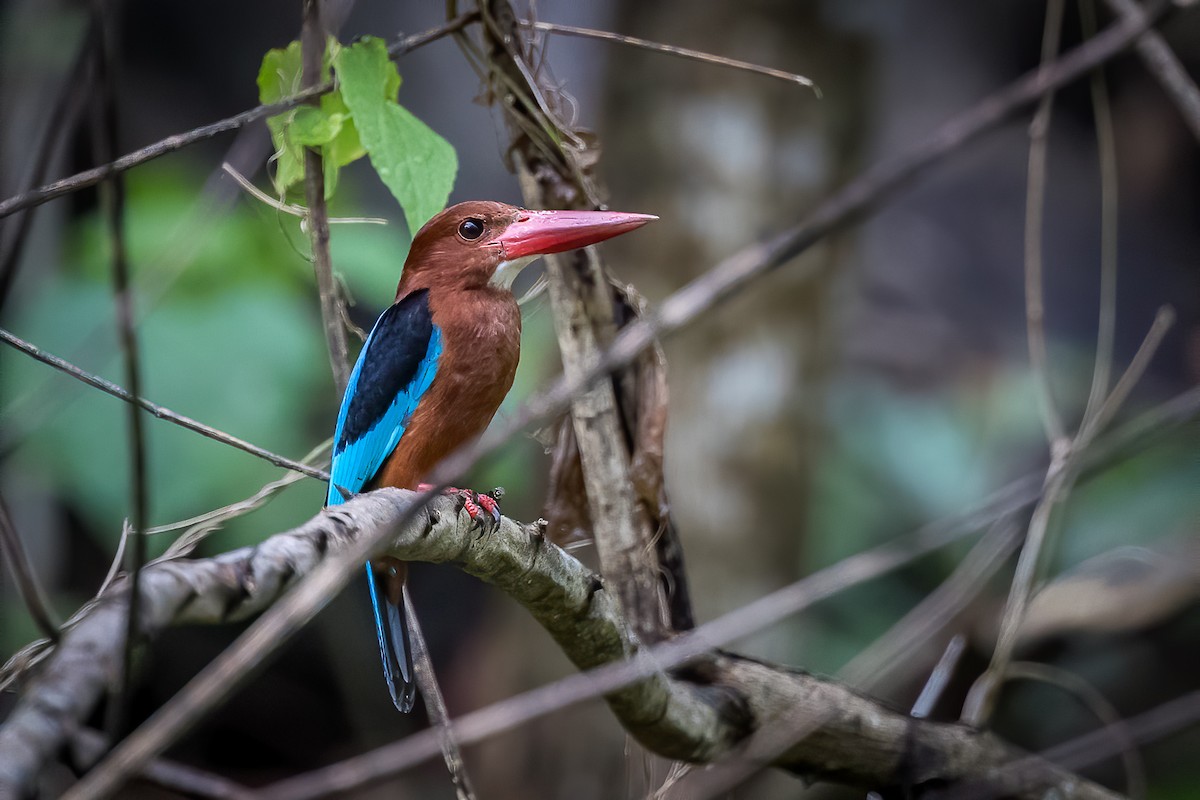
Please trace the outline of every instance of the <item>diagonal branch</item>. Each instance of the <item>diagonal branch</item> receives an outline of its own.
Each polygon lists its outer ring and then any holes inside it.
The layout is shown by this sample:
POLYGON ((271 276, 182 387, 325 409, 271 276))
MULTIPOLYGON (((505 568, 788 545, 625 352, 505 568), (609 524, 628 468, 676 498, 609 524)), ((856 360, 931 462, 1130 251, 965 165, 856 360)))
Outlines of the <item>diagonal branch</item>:
POLYGON ((4 329, 0 329, 0 341, 92 387, 140 408, 156 417, 256 456, 273 464, 324 481, 329 481, 328 472, 287 458, 205 424, 141 397, 136 397, 125 389, 104 379, 87 372, 72 364, 39 348, 4 329))
POLYGON ((53 641, 57 641, 59 635, 58 624, 54 619, 30 561, 2 496, 0 496, 0 555, 9 566, 19 594, 33 621, 44 636, 53 641))
MULTIPOLYGON (((0 219, 22 210, 45 203, 58 197, 95 185, 111 175, 123 172, 155 159, 226 132, 239 129, 253 122, 282 113, 332 90, 332 83, 324 83, 273 104, 259 106, 230 117, 172 136, 125 155, 112 162, 30 190, 14 196, 0 202, 0 219)), ((425 32, 404 37, 388 46, 389 56, 395 59, 431 42, 458 31, 476 20, 478 14, 466 13, 425 32)))
MULTIPOLYGON (((648 650, 652 656, 600 668, 473 713, 455 725, 460 742, 469 743, 572 704, 611 692, 772 624, 839 589, 894 568, 969 531, 979 529, 1034 502, 1039 497, 1039 476, 1031 474, 997 491, 976 510, 926 526, 911 537, 856 556, 704 626, 696 632, 648 650)), ((104 686, 104 662, 85 653, 93 645, 103 651, 112 644, 93 615, 108 616, 110 627, 122 618, 112 602, 123 583, 118 582, 70 632, 72 644, 66 655, 58 653, 29 690, 0 733, 0 797, 8 786, 28 784, 95 702, 104 686)), ((180 622, 215 622, 257 613, 277 599, 283 588, 310 569, 314 557, 303 545, 297 553, 288 542, 310 528, 306 526, 272 538, 262 545, 203 562, 165 562, 146 569, 151 586, 162 580, 173 586, 159 602, 149 604, 145 627, 150 634, 162 629, 164 616, 180 622), (282 563, 281 574, 259 575, 257 559, 282 563)), ((1200 416, 1200 390, 1196 388, 1139 417, 1089 449, 1084 472, 1110 464, 1200 416)), ((360 758, 361 763, 305 785, 353 786, 394 773, 440 753, 439 733, 428 731, 360 758)), ((339 521, 331 530, 316 534, 311 549, 347 561, 342 584, 360 563, 337 550, 362 548, 363 543, 346 540, 356 532, 369 548, 390 531, 373 513, 387 514, 383 491, 354 503, 371 503, 369 512, 355 513, 361 528, 348 533, 339 521)), ((314 575, 279 605, 293 604, 298 595, 309 595, 314 611, 333 593, 324 583, 305 593, 319 576, 314 575)), ((288 634, 267 634, 257 627, 245 635, 259 644, 248 663, 260 665, 265 652, 288 634)), ((251 671, 237 664, 214 681, 227 693, 251 671)), ((507 576, 520 584, 530 560, 522 556, 507 576)), ((284 627, 294 633, 302 621, 291 613, 284 627)), ((471 545, 467 541, 449 557, 456 561, 471 545)), ((324 515, 337 520, 348 504, 324 515)), ((177 718, 180 710, 173 703, 165 713, 177 718)), ((569 615, 560 623, 570 626, 573 620, 569 615)), ((157 742, 161 750, 170 740, 157 742)))
MULTIPOLYGON (((1200 89, 1189 75, 1178 57, 1162 35, 1156 31, 1149 30, 1140 36, 1135 45, 1136 50, 1147 68, 1158 81, 1177 107, 1194 137, 1200 140, 1200 89)), ((1142 20, 1145 10, 1134 0, 1106 0, 1107 6, 1125 19, 1136 21, 1142 20)))
MULTIPOLYGON (((148 633, 176 623, 224 623, 243 619, 271 605, 302 576, 353 551, 355 543, 372 531, 389 530, 388 554, 408 560, 452 562, 505 591, 523 604, 581 669, 603 665, 636 666, 641 670, 608 687, 607 702, 626 728, 650 748, 674 758, 705 762, 729 753, 744 740, 783 715, 813 719, 813 733, 778 756, 778 764, 796 772, 860 786, 893 787, 987 779, 988 771, 1011 761, 1020 754, 990 734, 965 731, 961 726, 910 719, 834 682, 716 651, 695 634, 685 668, 676 671, 647 651, 640 654, 610 595, 592 572, 531 528, 506 519, 496 530, 483 537, 453 497, 434 497, 423 515, 410 515, 414 493, 385 488, 325 511, 297 529, 271 537, 259 545, 207 559, 146 567, 141 598, 148 633)), ((129 587, 124 579, 115 584, 95 611, 67 634, 58 653, 26 693, 0 733, 0 794, 30 786, 45 760, 98 698, 116 653, 111 631, 123 622, 129 587)), ((1028 799, 1049 787, 1073 785, 1079 798, 1111 798, 1107 791, 1039 760, 1027 763, 1021 775, 1028 799)), ((107 760, 66 795, 73 798, 109 796, 140 763, 120 758, 107 760)), ((235 687, 257 663, 249 663, 224 678, 235 687)), ((437 733, 428 730, 433 755, 438 752, 437 733)), ((287 794, 278 787, 266 797, 314 796, 287 794)), ((306 787, 332 791, 309 779, 306 787)), ((149 727, 171 715, 162 711, 149 727)))

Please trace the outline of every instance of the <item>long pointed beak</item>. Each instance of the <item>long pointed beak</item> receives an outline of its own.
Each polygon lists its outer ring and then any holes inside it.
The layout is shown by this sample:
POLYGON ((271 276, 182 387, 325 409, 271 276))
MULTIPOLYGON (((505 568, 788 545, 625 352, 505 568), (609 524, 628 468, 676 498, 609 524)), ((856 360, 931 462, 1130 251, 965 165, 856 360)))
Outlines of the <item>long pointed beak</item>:
POLYGON ((618 212, 596 211, 522 210, 517 220, 510 224, 497 239, 502 248, 503 258, 508 261, 526 257, 557 253, 597 243, 635 229, 658 218, 653 215, 618 212))

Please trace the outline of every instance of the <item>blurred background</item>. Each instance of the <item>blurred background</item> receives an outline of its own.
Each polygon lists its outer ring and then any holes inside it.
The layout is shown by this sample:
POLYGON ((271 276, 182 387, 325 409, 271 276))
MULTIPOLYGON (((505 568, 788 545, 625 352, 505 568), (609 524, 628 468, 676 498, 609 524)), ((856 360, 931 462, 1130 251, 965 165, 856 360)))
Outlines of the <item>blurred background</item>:
MULTIPOLYGON (((1028 115, 938 165, 871 219, 807 253, 820 269, 783 268, 666 343, 671 395, 666 475, 701 622, 850 555, 977 504, 993 490, 1049 463, 1025 341, 1022 248, 1028 115)), ((797 222, 832 190, 1037 64, 1045 4, 1028 0, 657 0, 539 0, 539 18, 639 36, 804 74, 821 85, 822 99, 794 84, 600 42, 551 37, 546 62, 577 108, 577 123, 599 133, 611 208, 659 214, 653 230, 603 246, 611 268, 655 303, 746 244, 797 222)), ((228 159, 263 187, 270 140, 261 122, 130 171, 128 225, 147 398, 295 459, 331 435, 336 409, 306 240, 295 221, 246 196, 219 168, 228 159)), ((1050 544, 1047 592, 1022 638, 1018 658, 1048 661, 1085 677, 1125 716, 1200 687, 1200 428, 1193 424, 1079 485, 1050 544)), ((9 349, 0 350, 0 489, 60 618, 92 596, 109 567, 127 510, 126 413, 121 404, 9 349)), ((1167 97, 1133 54, 1109 65, 1121 194, 1115 371, 1127 365, 1161 305, 1172 304, 1178 319, 1119 418, 1126 419, 1200 383, 1200 150, 1167 97)), ((253 786, 361 752, 423 727, 423 713, 397 715, 381 681, 365 592, 355 583, 238 696, 169 754, 253 786)), ((187 3, 111 2, 119 21, 120 153, 257 105, 255 77, 264 52, 298 37, 299 1, 187 3)), ((1087 397, 1096 339, 1100 252, 1100 191, 1096 139, 1086 82, 1060 94, 1051 131, 1046 216, 1046 312, 1053 394, 1073 430, 1087 397)), ((0 326, 97 374, 122 381, 109 282, 108 243, 94 190, 38 207, 0 326)), ((416 565, 412 586, 452 714, 462 713, 569 673, 572 667, 515 602, 452 569, 416 565)), ((527 725, 465 752, 481 797, 641 797, 665 771, 624 736, 603 705, 593 703, 527 725)), ((0 195, 20 190, 87 25, 87 5, 59 0, 0 1, 0 195)), ((737 645, 743 653, 835 676, 954 570, 969 542, 843 594, 737 645)), ((401 102, 456 146, 461 167, 452 199, 520 200, 503 162, 508 136, 459 48, 447 38, 400 59, 401 102)), ((166 525, 248 497, 281 470, 163 422, 149 420, 151 524, 166 525)), ((391 300, 409 240, 398 207, 362 161, 344 173, 331 213, 386 217, 392 224, 334 226, 333 260, 353 299, 352 319, 365 329, 391 300)), ((852 664, 853 681, 900 709, 909 707, 952 633, 966 635, 967 652, 934 717, 956 720, 968 683, 987 662, 1011 573, 1011 558, 976 584, 944 628, 894 664, 852 664)), ((1043 748, 1097 726, 1089 710, 1059 688, 1020 682, 1005 690, 995 729, 1026 748, 1043 748)), ((172 630, 139 658, 135 711, 149 714, 239 633, 225 627, 172 630)), ((540 515, 548 464, 541 445, 525 436, 469 476, 466 485, 506 487, 506 514, 531 521, 540 515)), ((252 543, 309 518, 322 506, 323 486, 305 479, 206 540, 204 554, 252 543)), ((418 32, 444 21, 441 4, 327 3, 345 18, 340 38, 418 32)), ((1196 730, 1144 749, 1152 798, 1197 797, 1196 730)), ((548 307, 527 304, 522 365, 507 411, 560 372, 548 307)), ((453 797, 441 763, 433 762, 357 797, 453 797)), ((0 574, 0 657, 38 636, 5 571, 0 574)), ((53 159, 50 179, 93 167, 92 120, 86 114, 53 159)), ((768 772, 737 793, 737 797, 856 796, 768 772)), ((1200 14, 1170 22, 1163 31, 1193 75, 1200 75, 1200 14)), ((1080 16, 1069 4, 1063 42, 1079 43, 1080 16)), ((1120 784, 1120 768, 1107 763, 1090 773, 1120 784)), ((140 786, 128 796, 165 796, 140 786)))

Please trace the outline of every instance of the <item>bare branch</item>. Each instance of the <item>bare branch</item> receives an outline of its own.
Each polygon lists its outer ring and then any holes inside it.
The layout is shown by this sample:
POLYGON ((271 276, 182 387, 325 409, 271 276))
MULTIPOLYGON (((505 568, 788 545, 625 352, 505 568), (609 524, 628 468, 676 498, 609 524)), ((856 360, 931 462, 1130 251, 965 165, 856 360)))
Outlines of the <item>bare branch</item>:
MULTIPOLYGON (((1043 279, 1043 235, 1047 152, 1054 97, 1054 92, 1046 92, 1041 98, 1029 129, 1030 145, 1028 162, 1024 247, 1026 328, 1030 362, 1038 390, 1039 403, 1048 441, 1052 449, 1061 447, 1066 438, 1063 422, 1053 397, 1047 360, 1044 320, 1043 279)), ((1041 52, 1042 67, 1052 62, 1058 50, 1066 0, 1048 0, 1041 52)))
MULTIPOLYGON (((156 759, 148 764, 140 777, 145 780, 164 788, 182 793, 189 797, 213 800, 251 800, 256 796, 251 790, 221 776, 166 759, 156 759)), ((72 742, 74 763, 78 766, 89 767, 101 758, 109 748, 109 742, 97 732, 84 728, 75 732, 72 742)))
MULTIPOLYGON (((1103 64, 1093 71, 1090 82, 1090 89, 1097 143, 1101 191, 1100 230, 1101 234, 1099 315, 1095 361, 1091 385, 1081 427, 1085 427, 1099 409, 1108 391, 1112 368, 1116 307, 1119 215, 1118 210, 1118 169, 1114 126, 1108 88, 1103 64)), ((1097 25, 1093 0, 1079 0, 1080 15, 1087 36, 1094 35, 1097 25)), ((1143 39, 1139 39, 1138 46, 1142 45, 1143 39)))
MULTIPOLYGON (((608 665, 462 719, 454 728, 462 742, 552 708, 604 693, 615 714, 642 743, 670 757, 704 762, 721 756, 780 717, 815 721, 813 732, 778 758, 789 769, 858 785, 891 786, 899 775, 910 775, 914 785, 982 776, 1015 756, 1013 750, 987 734, 966 733, 959 726, 910 720, 835 683, 711 650, 762 626, 767 617, 751 618, 744 609, 672 642, 639 652, 610 596, 587 568, 529 528, 505 519, 496 531, 482 537, 454 497, 432 497, 425 515, 412 516, 414 493, 386 488, 325 511, 300 528, 217 558, 161 564, 145 568, 142 602, 147 633, 174 623, 227 622, 243 619, 275 603, 230 650, 256 659, 225 662, 217 674, 208 669, 65 795, 72 800, 107 796, 192 724, 198 686, 213 676, 225 697, 260 666, 255 649, 241 646, 265 635, 264 628, 306 591, 283 593, 306 573, 330 592, 337 591, 336 564, 354 555, 379 532, 389 537, 388 554, 404 559, 455 563, 520 600, 581 669, 608 665), (683 672, 667 670, 691 662, 683 672)), ((99 696, 114 658, 113 625, 121 625, 128 600, 127 582, 119 581, 92 613, 66 635, 60 649, 31 686, 0 733, 0 792, 25 786, 99 696)), ((889 545, 890 554, 850 560, 788 592, 807 602, 909 560, 913 555, 889 545)), ((420 754, 428 758, 439 751, 438 733, 432 730, 355 760, 354 785, 398 771, 420 754)), ((261 793, 268 798, 317 796, 340 787, 321 780, 320 772, 261 793)), ((1029 768, 1038 787, 1073 781, 1085 797, 1110 797, 1098 788, 1040 762, 1029 768)), ((328 598, 328 592, 281 619, 292 630, 328 598)))
POLYGON ((1006 675, 1007 681, 1020 680, 1036 681, 1054 686, 1072 695, 1094 714, 1107 731, 1121 743, 1121 756, 1126 774, 1126 792, 1134 800, 1140 800, 1146 796, 1145 766, 1138 750, 1136 742, 1126 729, 1120 714, 1108 699, 1089 682, 1077 674, 1053 665, 1030 662, 1015 662, 1010 665, 1006 675))
POLYGON ((858 654, 839 671, 838 676, 853 686, 865 689, 875 688, 886 677, 894 677, 895 673, 910 665, 916 655, 928 651, 931 638, 950 623, 966 604, 987 585, 987 579, 1002 566, 1020 544, 1022 536, 1013 520, 1004 519, 996 523, 978 542, 944 582, 907 613, 886 632, 858 654))
POLYGON ((946 123, 913 148, 871 168, 821 204, 802 223, 764 241, 757 242, 732 255, 666 299, 656 313, 623 329, 599 362, 579 381, 561 381, 514 416, 513 421, 485 438, 486 446, 477 452, 460 452, 445 463, 448 473, 461 474, 482 454, 492 452, 500 442, 535 420, 566 409, 572 396, 602 375, 626 365, 657 340, 688 325, 762 275, 775 270, 830 234, 862 217, 932 165, 945 158, 1041 96, 1085 75, 1088 71, 1119 53, 1166 11, 1168 3, 1156 0, 1141 20, 1122 20, 1052 63, 1022 77, 946 123))
POLYGON ((256 456, 277 466, 298 472, 318 480, 329 481, 328 472, 284 457, 140 397, 135 397, 126 390, 40 349, 6 330, 0 328, 0 340, 18 350, 84 383, 140 408, 156 417, 256 456))
POLYGON ((1174 322, 1175 316, 1173 309, 1168 305, 1159 309, 1150 328, 1130 363, 1087 427, 1080 434, 1084 441, 1091 439, 1113 419, 1134 387, 1140 379, 1161 343, 1163 338, 1174 322))
MULTIPOLYGON (((308 210, 305 220, 311 244, 311 257, 319 294, 321 313, 337 397, 341 398, 347 386, 350 370, 346 332, 342 322, 341 302, 334 279, 330 251, 330 236, 328 214, 325 198, 324 164, 319 150, 310 147, 304 149, 305 161, 305 191, 308 210)), ((321 84, 321 67, 326 44, 326 34, 321 21, 320 0, 303 0, 302 59, 302 79, 305 90, 321 84)))
POLYGON ((964 634, 956 634, 949 641, 910 711, 910 715, 916 718, 928 718, 952 677, 960 659, 965 651, 967 640, 964 634))
POLYGON ((53 641, 58 639, 58 625, 49 609, 42 591, 3 498, 0 495, 0 553, 8 564, 18 591, 31 617, 44 636, 53 641))
MULTIPOLYGON (((464 717, 455 727, 460 742, 469 743, 575 703, 599 696, 689 660, 775 622, 844 587, 876 575, 1019 510, 1039 497, 1039 477, 1031 474, 999 490, 974 511, 926 526, 911 536, 843 562, 713 622, 691 634, 646 651, 633 662, 612 665, 547 686, 464 717)), ((93 658, 58 655, 41 675, 0 733, 0 788, 29 781, 65 738, 69 729, 87 713, 104 687, 104 665, 93 658), (21 723, 40 731, 32 739, 12 724, 41 708, 55 719, 21 723)), ((172 607, 167 615, 179 622, 212 622, 256 613, 271 603, 286 582, 305 572, 312 559, 304 554, 291 555, 285 543, 289 535, 279 535, 250 552, 240 551, 207 562, 168 562, 146 569, 153 580, 175 580, 173 570, 201 569, 215 571, 205 589, 190 572, 188 585, 177 587, 180 598, 190 600, 185 607, 172 607), (248 588, 224 562, 259 557, 283 561, 282 575, 261 576, 248 588)), ((1100 468, 1200 416, 1200 386, 1139 417, 1087 450, 1083 470, 1100 468)), ((436 755, 441 750, 435 733, 428 732, 329 770, 325 782, 355 786, 385 776, 436 755)), ((311 577, 242 636, 257 639, 255 663, 299 628, 295 596, 319 606, 330 594, 327 569, 316 586, 311 577)), ((362 527, 348 532, 339 520, 330 535, 315 534, 324 551, 335 552, 339 545, 356 549, 354 554, 336 553, 343 567, 332 567, 343 584, 377 543, 391 532, 372 513, 355 517, 362 527), (347 545, 343 539, 356 534, 368 541, 347 545)), ((382 498, 397 497, 397 492, 377 492, 358 501, 389 519, 397 511, 382 498)), ((79 617, 71 629, 85 621, 94 632, 93 613, 122 619, 106 597, 79 617)), ((529 557, 519 556, 500 576, 521 582, 527 575, 529 557)), ((111 638, 104 632, 81 635, 84 646, 111 646, 111 638)), ((558 615, 559 625, 575 626, 575 617, 558 615)), ((324 514, 338 521, 346 504, 324 514)), ((250 673, 227 673, 234 685, 250 673)), ((466 543, 449 557, 454 561, 470 548, 466 543)), ((153 620, 146 619, 147 632, 157 630, 153 620)), ((592 594, 597 586, 589 581, 586 593, 592 594)), ((311 525, 323 531, 319 516, 311 525)), ((586 638, 591 632, 582 629, 575 634, 586 638)), ((432 492, 421 499, 437 500, 432 492)), ((417 558, 406 551, 400 557, 417 558)), ((526 587, 537 595, 539 587, 526 587)))
POLYGON ((749 72, 775 78, 812 89, 817 98, 823 97, 820 88, 810 79, 801 75, 691 49, 679 47, 612 32, 540 21, 520 20, 519 23, 523 26, 546 32, 608 41, 697 61, 749 72))
POLYGON ((407 583, 403 587, 405 611, 413 653, 414 676, 424 702, 431 726, 440 734, 440 748, 458 800, 472 800, 476 797, 451 721, 442 691, 432 666, 432 661, 422 629, 409 593, 407 583))
MULTIPOLYGON (((1200 90, 1162 35, 1156 31, 1148 30, 1138 38, 1135 47, 1147 68, 1158 81, 1175 104, 1194 137, 1200 140, 1200 90)), ((1109 7, 1125 19, 1140 22, 1145 12, 1135 0, 1106 0, 1109 7)))
MULTIPOLYGON (((73 63, 66 73, 66 77, 31 161, 32 165, 29 177, 23 184, 26 189, 34 187, 44 181, 52 160, 60 144, 72 134, 91 94, 92 72, 92 51, 99 32, 93 15, 79 45, 73 63)), ((30 212, 13 220, 2 230, 9 235, 0 238, 0 309, 4 306, 16 277, 25 240, 31 228, 34 214, 30 212)))
MULTIPOLYGON (((126 192, 123 174, 112 173, 101 186, 101 197, 109 234, 117 336, 121 352, 126 384, 133 402, 127 407, 130 513, 129 546, 125 548, 125 569, 131 580, 131 594, 123 640, 123 658, 117 675, 112 700, 108 708, 108 729, 113 739, 123 735, 127 724, 127 706, 132 673, 133 651, 137 640, 139 584, 147 550, 145 532, 147 524, 148 476, 143 418, 137 407, 141 394, 141 367, 125 231, 126 192)), ((117 155, 119 120, 116 69, 117 36, 113 14, 98 3, 92 5, 93 24, 98 30, 96 56, 99 90, 95 98, 93 136, 94 154, 98 163, 111 162, 117 155)))
MULTIPOLYGON (((998 800, 1025 789, 1027 785, 1020 776, 1020 770, 1033 759, 1044 758, 1069 769, 1077 769, 1121 753, 1125 745, 1124 737, 1114 737, 1107 728, 1102 728, 1006 766, 1003 771, 995 775, 991 786, 970 782, 934 795, 939 800, 998 800)), ((1195 726, 1200 717, 1200 691, 1194 691, 1122 722, 1122 726, 1132 741, 1144 743, 1163 738, 1183 729, 1195 726)))
MULTIPOLYGON (((175 135, 130 153, 110 163, 19 194, 0 202, 0 218, 96 184, 113 174, 119 173, 225 132, 238 129, 252 122, 282 113, 332 90, 332 84, 326 83, 298 93, 277 103, 257 107, 225 119, 175 135)), ((424 45, 460 30, 477 19, 477 13, 467 13, 425 32, 402 38, 390 45, 388 49, 390 57, 395 59, 424 45)))

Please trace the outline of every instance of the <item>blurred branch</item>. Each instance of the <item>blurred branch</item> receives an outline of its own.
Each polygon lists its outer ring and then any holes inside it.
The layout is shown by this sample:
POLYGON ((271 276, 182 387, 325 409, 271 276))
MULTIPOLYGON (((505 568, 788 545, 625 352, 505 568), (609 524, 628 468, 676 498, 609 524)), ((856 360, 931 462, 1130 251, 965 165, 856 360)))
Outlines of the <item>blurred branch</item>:
POLYGON ((861 651, 839 671, 838 677, 853 686, 873 690, 886 677, 902 681, 905 677, 897 678, 896 673, 909 665, 915 655, 929 652, 929 640, 952 621, 975 595, 984 590, 990 577, 1003 565, 1023 540, 1018 526, 1013 520, 1003 519, 993 525, 954 570, 952 574, 869 646, 861 651))
POLYGON ((1032 662, 1012 662, 1005 675, 1008 681, 1021 680, 1040 682, 1053 686, 1075 697, 1097 718, 1104 727, 1121 745, 1120 755, 1126 772, 1126 793, 1134 800, 1140 800, 1146 796, 1146 782, 1145 767, 1137 747, 1137 743, 1126 729, 1119 713, 1103 694, 1089 682, 1077 674, 1056 666, 1032 662))
MULTIPOLYGON (((1200 89, 1192 79, 1163 36, 1158 31, 1148 30, 1139 37, 1135 44, 1135 48, 1149 71, 1160 83, 1167 94, 1174 102, 1194 137, 1200 140, 1200 89)), ((1109 7, 1122 18, 1136 22, 1141 22, 1146 11, 1134 0, 1105 0, 1109 7)))
MULTIPOLYGON (((1054 400, 1047 360, 1044 320, 1043 275, 1043 238, 1046 167, 1049 133, 1055 93, 1051 91, 1042 95, 1029 128, 1030 145, 1028 159, 1024 246, 1025 276, 1025 301, 1027 340, 1031 368, 1037 385, 1041 414, 1047 438, 1052 450, 1060 449, 1065 439, 1064 425, 1054 400)), ((1045 20, 1040 62, 1043 68, 1053 61, 1059 47, 1066 0, 1049 0, 1046 7, 1045 20)))
POLYGON ((749 72, 775 78, 810 88, 819 99, 822 95, 820 88, 810 79, 801 75, 691 49, 674 46, 612 32, 546 22, 538 20, 519 20, 520 26, 550 33, 602 40, 697 61, 749 72))
MULTIPOLYGON (((305 196, 308 209, 305 220, 311 246, 311 256, 319 294, 321 314, 337 397, 340 399, 347 386, 350 370, 346 332, 342 322, 341 302, 333 275, 330 251, 330 233, 325 191, 323 157, 318 149, 309 147, 304 149, 305 196)), ((321 68, 326 45, 326 34, 321 19, 321 0, 303 0, 303 24, 301 38, 303 87, 308 90, 321 84, 321 68)))
MULTIPOLYGON (((148 764, 139 777, 157 786, 195 798, 205 798, 209 800, 252 800, 254 793, 249 789, 221 776, 187 765, 165 759, 155 759, 148 764)), ((109 749, 109 741, 99 733, 82 727, 74 733, 71 741, 73 766, 86 769, 99 760, 109 749)))
MULTIPOLYGON (((44 132, 38 141, 37 150, 32 157, 30 174, 24 185, 27 191, 43 182, 57 149, 75 130, 79 117, 91 97, 92 67, 92 51, 98 36, 97 18, 92 14, 87 28, 80 42, 73 62, 60 88, 44 132)), ((3 230, 7 235, 0 238, 0 310, 5 305, 16 277, 25 240, 31 228, 34 215, 31 211, 11 221, 3 230)))
POLYGON ((59 637, 58 625, 50 611, 31 564, 25 551, 4 499, 0 495, 0 553, 8 564, 18 591, 32 619, 44 636, 53 641, 57 641, 59 637))
MULTIPOLYGON (((324 83, 298 93, 277 103, 259 106, 222 120, 171 136, 121 157, 112 162, 19 194, 0 202, 0 218, 96 184, 113 174, 120 173, 160 157, 228 131, 236 130, 255 121, 282 113, 332 90, 333 83, 324 83)), ((404 37, 388 45, 389 56, 394 59, 459 30, 476 20, 477 14, 467 12, 444 24, 415 35, 404 37)))
POLYGON ((930 675, 910 710, 910 715, 916 718, 926 718, 930 715, 951 679, 966 648, 967 637, 960 633, 953 636, 947 644, 930 675))
MULTIPOLYGON (((132 676, 133 652, 138 636, 138 602, 141 573, 147 554, 145 530, 147 524, 148 476, 143 418, 137 407, 141 394, 141 367, 126 237, 126 188, 123 174, 111 173, 100 186, 100 193, 109 235, 113 291, 118 340, 121 352, 126 384, 132 401, 127 410, 129 475, 129 545, 125 550, 125 569, 131 580, 131 598, 123 637, 123 657, 116 675, 113 696, 107 709, 109 734, 116 740, 125 733, 132 676)), ((106 9, 98 0, 91 5, 92 23, 98 30, 96 57, 99 90, 94 99, 95 123, 92 134, 96 162, 112 162, 118 151, 119 110, 116 55, 118 48, 114 9, 106 9)))
MULTIPOLYGON (((991 785, 972 783, 946 789, 931 796, 937 800, 998 800, 1009 797, 1027 787, 1020 775, 1020 768, 1034 759, 1043 758, 1069 769, 1084 767, 1120 753, 1125 747, 1125 737, 1114 737, 1109 729, 1105 727, 1050 748, 1035 756, 1030 756, 1006 767, 1003 772, 995 775, 991 785)), ((1195 727, 1200 719, 1200 691, 1194 691, 1162 704, 1135 717, 1124 720, 1121 725, 1130 740, 1140 743, 1155 741, 1185 729, 1195 727)))
MULTIPOLYGON (((1122 51, 1167 10, 1166 0, 1154 0, 1141 20, 1121 20, 1057 60, 1026 75, 948 121, 912 148, 875 165, 825 200, 801 224, 741 249, 666 299, 655 313, 622 329, 600 362, 584 376, 587 382, 627 364, 657 339, 684 327, 761 276, 782 266, 834 231, 844 228, 877 207, 917 176, 1047 93, 1075 80, 1122 51)), ((565 403, 575 387, 565 381, 517 418, 513 430, 565 403)), ((464 458, 452 464, 459 471, 468 463, 464 458)), ((511 432, 497 432, 497 439, 511 432)))
MULTIPOLYGON (((990 734, 965 732, 960 726, 912 720, 828 680, 715 651, 702 630, 643 651, 629 633, 613 599, 592 572, 530 528, 505 519, 496 531, 481 537, 455 497, 432 497, 424 514, 411 516, 415 493, 386 489, 357 497, 259 545, 208 559, 155 565, 144 569, 142 599, 146 632, 159 632, 170 624, 226 623, 244 619, 267 608, 306 573, 317 573, 351 553, 375 531, 388 533, 387 554, 406 560, 456 563, 519 600, 582 670, 606 664, 623 672, 619 681, 597 681, 597 674, 576 675, 574 684, 593 695, 602 691, 620 722, 646 746, 673 758, 705 762, 722 756, 780 718, 811 718, 819 723, 803 741, 780 754, 777 764, 794 771, 856 785, 910 787, 983 777, 1018 754, 990 734)), ((113 633, 123 622, 128 596, 128 581, 120 580, 91 614, 66 635, 58 651, 23 695, 0 734, 0 793, 21 794, 98 698, 119 648, 113 633)), ((181 720, 170 703, 65 795, 72 800, 109 796, 196 720, 181 720)), ((1038 760, 1025 765, 1022 778, 1040 789, 1072 783, 1079 798, 1111 798, 1111 793, 1038 760)), ((317 796, 345 787, 320 782, 318 773, 260 792, 266 798, 317 796)), ((248 660, 223 674, 226 695, 243 682, 260 662, 248 660)), ((375 759, 390 775, 403 766, 403 759, 375 759)), ((426 730, 424 736, 437 754, 439 733, 426 730)), ((559 702, 572 692, 560 688, 554 695, 559 702)), ((543 705, 526 698, 525 712, 543 705)), ((246 634, 252 639, 261 625, 256 621, 246 634)), ((371 776, 359 771, 352 776, 360 783, 371 776)), ((1022 797, 1041 797, 1032 789, 1022 797)))
POLYGON ((457 800, 473 800, 476 796, 462 754, 461 749, 453 731, 449 713, 432 662, 424 635, 406 584, 402 588, 405 603, 404 607, 412 648, 414 676, 421 694, 431 726, 439 733, 441 753, 454 787, 457 800))
MULTIPOLYGON (((1091 72, 1090 89, 1096 135, 1101 189, 1100 241, 1100 292, 1096 352, 1091 387, 1083 415, 1084 425, 1098 411, 1108 391, 1112 370, 1116 309, 1119 213, 1118 170, 1114 123, 1105 72, 1103 64, 1091 72)), ((1097 28, 1094 0, 1079 0, 1078 6, 1085 36, 1092 37, 1097 28)))
POLYGON ((298 472, 318 480, 329 481, 328 472, 284 457, 140 397, 136 397, 126 390, 104 379, 86 372, 78 367, 42 350, 4 329, 0 329, 0 341, 84 383, 140 408, 156 417, 256 456, 277 466, 298 472))

